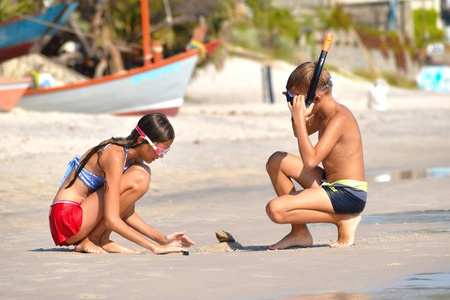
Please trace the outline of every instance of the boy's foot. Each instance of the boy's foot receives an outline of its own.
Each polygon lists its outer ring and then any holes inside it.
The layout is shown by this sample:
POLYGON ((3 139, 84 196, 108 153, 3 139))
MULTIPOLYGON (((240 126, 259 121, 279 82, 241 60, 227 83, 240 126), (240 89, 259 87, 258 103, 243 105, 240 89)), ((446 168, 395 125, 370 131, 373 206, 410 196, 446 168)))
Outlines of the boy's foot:
POLYGON ((109 241, 101 246, 104 251, 111 253, 138 253, 138 252, 129 248, 123 246, 115 242, 111 241, 109 241))
POLYGON ((78 245, 75 246, 75 250, 76 252, 89 253, 97 253, 95 254, 102 253, 106 253, 106 251, 102 249, 103 248, 95 244, 90 240, 87 238, 83 239, 78 245))
POLYGON ((306 229, 299 232, 294 232, 292 231, 281 240, 275 244, 267 248, 270 250, 276 250, 287 249, 287 248, 296 246, 299 247, 308 247, 312 246, 313 242, 313 239, 307 227, 305 227, 306 229))
POLYGON ((338 240, 333 243, 329 245, 329 247, 336 248, 344 248, 352 246, 354 242, 354 239, 357 227, 361 221, 361 219, 362 219, 360 214, 359 214, 354 217, 346 220, 344 220, 338 224, 337 223, 338 231, 338 240))

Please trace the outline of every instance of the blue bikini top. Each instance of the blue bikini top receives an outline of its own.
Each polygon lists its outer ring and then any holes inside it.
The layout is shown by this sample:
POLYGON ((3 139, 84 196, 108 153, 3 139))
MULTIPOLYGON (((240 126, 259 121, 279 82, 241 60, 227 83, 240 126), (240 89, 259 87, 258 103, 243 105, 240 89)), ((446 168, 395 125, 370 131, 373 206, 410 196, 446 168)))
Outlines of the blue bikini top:
MULTIPOLYGON (((97 190, 103 186, 105 181, 104 177, 92 173, 88 171, 83 168, 79 173, 78 178, 87 186, 91 189, 97 190)), ((59 186, 60 188, 73 169, 78 170, 80 163, 81 155, 76 155, 69 163, 63 178, 59 186)), ((127 166, 126 164, 129 148, 125 146, 125 153, 123 173, 130 167, 131 163, 131 159, 127 166)), ((111 144, 107 144, 104 149, 105 149, 111 144)))

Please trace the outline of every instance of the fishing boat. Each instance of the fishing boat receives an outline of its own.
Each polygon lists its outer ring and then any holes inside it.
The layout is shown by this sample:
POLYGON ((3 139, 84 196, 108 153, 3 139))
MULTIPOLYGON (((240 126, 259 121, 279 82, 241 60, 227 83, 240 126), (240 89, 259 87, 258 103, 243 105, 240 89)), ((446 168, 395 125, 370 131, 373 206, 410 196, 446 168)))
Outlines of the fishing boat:
POLYGON ((27 89, 31 86, 32 82, 31 76, 27 78, 9 79, 0 79, 0 111, 9 111, 14 108, 20 99, 27 89))
POLYGON ((43 12, 33 14, 26 16, 17 17, 1 22, 0 23, 0 62, 16 57, 31 53, 36 53, 41 51, 46 45, 57 31, 57 27, 63 24, 78 6, 77 1, 69 4, 63 4, 45 9, 43 12))
MULTIPOLYGON (((143 36, 143 52, 144 62, 143 66, 122 72, 59 87, 41 88, 28 90, 17 105, 27 110, 71 112, 78 113, 107 113, 119 115, 140 115, 153 112, 160 112, 170 116, 176 115, 183 103, 186 90, 200 55, 200 49, 189 49, 184 52, 165 58, 151 60, 149 17, 148 1, 141 0, 143 36)), ((223 40, 219 39, 205 44, 206 53, 212 53, 223 40)))
POLYGON ((156 111, 171 115, 175 115, 183 103, 183 98, 198 58, 198 51, 193 50, 164 60, 158 63, 133 69, 125 72, 88 80, 59 87, 41 88, 28 90, 17 105, 27 110, 71 112, 80 113, 108 113, 125 115, 130 114, 142 114, 156 111))

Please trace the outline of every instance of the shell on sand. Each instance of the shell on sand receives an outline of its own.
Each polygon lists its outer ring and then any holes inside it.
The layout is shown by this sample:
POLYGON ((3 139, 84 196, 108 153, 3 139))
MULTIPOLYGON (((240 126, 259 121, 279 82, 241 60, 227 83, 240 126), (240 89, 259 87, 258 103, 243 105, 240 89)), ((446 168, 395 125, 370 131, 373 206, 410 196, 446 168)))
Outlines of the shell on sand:
POLYGON ((235 240, 231 234, 222 230, 217 230, 215 233, 217 238, 220 243, 227 242, 231 242, 231 243, 235 242, 235 240))

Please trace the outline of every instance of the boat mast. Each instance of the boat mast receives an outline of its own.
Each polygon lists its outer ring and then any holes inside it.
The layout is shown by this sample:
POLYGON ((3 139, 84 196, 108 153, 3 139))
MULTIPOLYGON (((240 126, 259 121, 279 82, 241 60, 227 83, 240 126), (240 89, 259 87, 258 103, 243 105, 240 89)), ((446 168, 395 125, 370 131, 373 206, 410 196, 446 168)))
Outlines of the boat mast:
POLYGON ((143 56, 144 66, 149 66, 151 63, 151 46, 150 48, 151 43, 150 28, 149 2, 149 0, 141 0, 141 19, 142 27, 143 49, 143 56))

